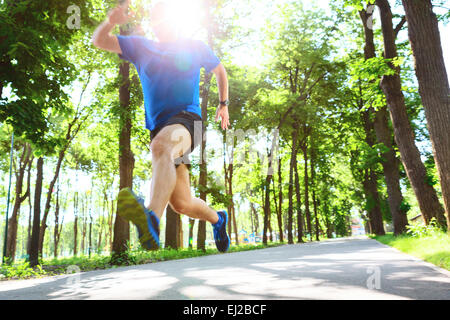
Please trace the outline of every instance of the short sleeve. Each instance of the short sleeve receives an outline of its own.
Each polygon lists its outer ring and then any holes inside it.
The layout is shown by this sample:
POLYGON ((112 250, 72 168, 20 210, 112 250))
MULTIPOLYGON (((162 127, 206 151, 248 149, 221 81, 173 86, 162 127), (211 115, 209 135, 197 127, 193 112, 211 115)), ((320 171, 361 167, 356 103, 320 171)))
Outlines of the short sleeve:
POLYGON ((123 59, 127 60, 133 63, 134 64, 137 62, 140 44, 141 39, 139 38, 141 37, 131 36, 127 36, 117 35, 117 36, 122 53, 123 54, 119 54, 119 57, 123 59))
POLYGON ((199 48, 200 58, 200 65, 205 69, 207 73, 211 72, 214 69, 220 64, 220 60, 219 59, 214 53, 210 47, 201 41, 199 41, 198 50, 199 48))

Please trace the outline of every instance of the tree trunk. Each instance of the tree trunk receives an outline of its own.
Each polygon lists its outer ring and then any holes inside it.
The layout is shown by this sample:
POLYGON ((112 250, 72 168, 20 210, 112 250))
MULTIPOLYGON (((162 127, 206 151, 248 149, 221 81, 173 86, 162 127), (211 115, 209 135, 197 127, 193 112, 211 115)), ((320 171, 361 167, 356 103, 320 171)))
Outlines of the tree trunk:
MULTIPOLYGON (((132 188, 133 180, 134 156, 131 150, 131 132, 132 126, 131 117, 130 94, 130 81, 129 72, 130 66, 128 62, 121 62, 119 69, 119 76, 120 80, 119 97, 121 109, 120 119, 121 129, 120 127, 119 146, 119 175, 120 173, 119 189, 132 188)), ((122 258, 126 258, 124 255, 127 249, 127 241, 129 241, 130 233, 129 223, 116 213, 116 217, 114 225, 114 236, 112 246, 112 262, 115 263, 122 258)), ((128 34, 122 27, 121 29, 121 34, 128 34)))
POLYGON ((58 254, 59 233, 59 213, 60 209, 59 196, 60 187, 59 189, 59 183, 58 181, 58 186, 56 194, 55 216, 55 222, 53 239, 54 245, 54 258, 57 258, 58 254))
MULTIPOLYGON (((230 190, 229 186, 230 184, 230 180, 229 175, 231 174, 230 169, 230 163, 227 167, 226 155, 227 151, 227 133, 228 132, 224 131, 222 136, 223 138, 223 155, 224 177, 224 181, 225 191, 228 196, 230 195, 230 190)), ((232 213, 232 201, 230 201, 227 206, 228 216, 229 214, 227 228, 228 232, 230 235, 230 242, 232 239, 232 221, 231 217, 232 213)))
POLYGON ((229 166, 228 175, 228 193, 231 198, 230 211, 230 220, 232 220, 234 232, 235 232, 235 244, 239 246, 238 232, 235 213, 235 208, 233 198, 233 183, 234 157, 234 153, 235 143, 233 140, 233 145, 231 153, 229 166))
POLYGON ((226 140, 226 130, 223 135, 223 146, 224 150, 223 155, 224 170, 225 176, 225 185, 226 193, 230 198, 230 202, 227 209, 228 209, 229 218, 228 221, 228 230, 231 236, 232 232, 232 228, 234 229, 235 239, 235 244, 237 245, 239 244, 237 227, 235 215, 235 209, 234 207, 232 182, 233 178, 233 171, 234 167, 233 165, 234 159, 234 155, 235 141, 233 137, 231 152, 229 156, 229 162, 227 167, 226 158, 226 153, 227 149, 226 140))
MULTIPOLYGON (((210 86, 212 77, 211 73, 204 73, 203 84, 200 90, 201 104, 201 113, 203 122, 202 125, 202 137, 199 179, 200 193, 200 198, 206 202, 207 196, 206 192, 207 182, 207 165, 205 156, 206 154, 206 136, 207 114, 207 110, 210 90, 210 86)), ((212 50, 214 47, 213 39, 214 23, 212 13, 216 6, 216 3, 204 3, 207 7, 205 11, 205 22, 207 33, 208 45, 212 50)), ((205 251, 206 231, 206 221, 200 220, 198 224, 197 241, 197 249, 205 251)))
POLYGON ((29 193, 28 197, 29 205, 29 217, 28 221, 27 240, 27 253, 29 257, 30 251, 31 239, 32 219, 32 208, 31 187, 31 170, 34 159, 34 157, 33 156, 29 163, 27 171, 27 189, 29 193))
POLYGON ((177 233, 177 244, 178 248, 183 248, 184 244, 183 243, 183 227, 182 222, 181 215, 178 215, 177 220, 177 224, 178 228, 177 233))
MULTIPOLYGON (((392 141, 392 133, 389 127, 387 107, 384 107, 375 112, 374 129, 378 143, 383 143, 388 150, 383 154, 384 160, 382 163, 387 189, 389 206, 392 217, 394 228, 394 235, 400 234, 406 231, 407 219, 406 213, 402 208, 403 197, 401 192, 400 185, 399 162, 394 151, 392 141)), ((364 55, 366 60, 376 57, 373 29, 369 27, 367 22, 370 16, 367 12, 363 10, 360 15, 364 29, 365 37, 364 55)))
POLYGON ((378 189, 376 178, 376 176, 370 168, 364 169, 364 175, 363 188, 365 193, 369 222, 371 233, 378 235, 384 235, 385 233, 383 225, 378 189))
MULTIPOLYGON (((422 215, 427 225, 434 216, 440 225, 446 225, 444 210, 439 201, 435 190, 431 185, 427 183, 427 174, 426 169, 420 157, 420 153, 415 143, 414 132, 409 121, 401 85, 400 72, 399 68, 390 63, 390 67, 395 71, 395 75, 383 76, 381 82, 381 86, 385 94, 389 109, 394 130, 395 139, 401 155, 401 159, 419 204, 422 215)), ((392 14, 388 0, 377 0, 376 3, 379 7, 384 41, 384 58, 391 59, 397 58, 397 50, 395 42, 395 34, 392 22, 392 14)))
POLYGON ((109 238, 108 244, 109 242, 109 251, 112 252, 113 234, 113 219, 115 211, 115 205, 114 207, 115 201, 113 200, 111 200, 111 207, 108 219, 108 228, 109 232, 108 233, 109 238))
POLYGON ((78 235, 78 192, 77 190, 74 194, 74 227, 73 231, 74 237, 74 243, 73 252, 74 256, 77 256, 78 252, 78 245, 77 247, 78 235))
POLYGON ((278 158, 278 204, 277 217, 278 227, 280 235, 280 241, 284 243, 284 236, 282 218, 282 201, 283 197, 282 192, 283 194, 282 183, 282 160, 280 155, 278 158))
MULTIPOLYGON (((409 0, 402 0, 405 11, 408 24, 408 32, 415 61, 415 70, 419 85, 419 92, 421 96, 424 107, 437 170, 439 175, 445 209, 447 216, 447 228, 450 233, 450 140, 449 136, 450 130, 450 94, 449 83, 446 70, 441 43, 437 18, 432 9, 432 4, 430 0, 415 1, 409 0)), ((439 214, 438 219, 443 219, 439 214)))
POLYGON ((40 221, 40 206, 42 190, 43 176, 43 157, 39 157, 37 163, 37 169, 35 189, 34 208, 33 224, 31 240, 30 249, 30 257, 29 255, 30 262, 30 266, 33 267, 39 264, 39 243, 40 221))
POLYGON ((165 242, 165 248, 179 249, 178 248, 178 242, 179 224, 179 214, 173 210, 171 206, 169 204, 166 209, 166 219, 165 242))
POLYGON ((389 207, 392 217, 394 229, 394 235, 398 235, 404 233, 408 224, 407 216, 406 212, 402 209, 403 197, 400 185, 399 160, 396 156, 392 142, 392 134, 388 124, 388 113, 386 107, 383 107, 376 112, 374 125, 378 143, 383 143, 387 150, 386 152, 382 154, 383 158, 382 164, 384 173, 388 196, 389 207))
POLYGON ((304 227, 303 220, 303 215, 301 209, 301 197, 300 186, 297 162, 297 156, 296 156, 294 169, 295 177, 295 188, 297 204, 296 206, 297 210, 297 242, 299 243, 303 243, 303 231, 304 227))
POLYGON ((307 145, 307 141, 305 138, 305 140, 301 148, 302 148, 304 159, 304 177, 305 193, 304 197, 305 201, 304 200, 305 206, 305 213, 307 225, 308 235, 309 233, 310 240, 312 240, 312 234, 311 217, 309 205, 309 191, 308 170, 308 158, 307 145))
POLYGON ((330 220, 330 215, 328 203, 328 199, 324 199, 322 206, 323 210, 323 214, 325 215, 325 219, 326 229, 327 238, 330 239, 332 238, 333 227, 330 220))
POLYGON ((293 226, 293 199, 294 177, 293 179, 294 172, 294 168, 297 164, 296 161, 297 147, 298 133, 295 127, 292 133, 292 139, 291 156, 289 170, 289 176, 288 199, 289 204, 288 211, 288 244, 294 244, 293 238, 293 234, 292 230, 293 226))
POLYGON ((65 152, 65 149, 64 151, 60 151, 53 179, 50 183, 47 195, 46 203, 44 208, 44 212, 40 228, 39 245, 39 254, 42 255, 43 251, 43 247, 46 228, 47 228, 47 224, 46 224, 48 216, 50 209, 52 196, 54 187, 59 174, 59 172, 65 152))
POLYGON ((319 233, 320 229, 318 217, 317 203, 316 199, 315 188, 315 152, 313 147, 312 145, 310 149, 311 155, 310 165, 311 167, 311 187, 312 193, 313 207, 315 219, 315 231, 316 241, 319 241, 319 233))
POLYGON ((255 236, 257 235, 258 231, 258 227, 259 227, 257 214, 258 214, 253 202, 250 202, 250 207, 252 215, 252 230, 255 234, 255 236))
POLYGON ((189 249, 191 249, 193 248, 194 230, 195 223, 195 219, 193 219, 189 218, 189 236, 188 245, 189 249))
MULTIPOLYGON (((369 167, 365 169, 363 185, 366 193, 367 208, 369 217, 369 222, 373 232, 377 235, 384 235, 385 233, 383 224, 380 200, 378 189, 378 176, 373 168, 369 167)), ((367 110, 360 112, 362 122, 365 133, 365 143, 371 148, 373 148, 375 144, 375 140, 374 125, 370 115, 373 113, 372 107, 367 110)))
POLYGON ((81 244, 80 246, 81 250, 81 254, 84 255, 85 253, 86 233, 87 229, 86 214, 86 206, 87 200, 85 201, 84 202, 82 198, 81 205, 81 213, 82 211, 81 219, 82 217, 81 224, 81 244))
POLYGON ((265 181, 264 188, 264 204, 263 233, 263 244, 267 246, 267 235, 269 228, 269 224, 270 220, 269 217, 271 213, 270 202, 270 185, 272 177, 273 177, 270 171, 272 166, 273 146, 273 142, 272 144, 272 151, 268 151, 268 170, 265 181))
POLYGON ((23 146, 23 151, 19 161, 19 166, 15 175, 16 175, 15 198, 14 205, 11 217, 9 219, 8 225, 9 225, 7 237, 6 257, 7 257, 9 262, 13 262, 15 259, 17 239, 18 221, 17 221, 20 210, 20 207, 23 201, 25 201, 29 194, 29 189, 28 187, 24 195, 22 195, 23 183, 26 168, 30 159, 31 152, 31 148, 26 142, 23 146))
POLYGON ((97 254, 101 254, 101 249, 103 233, 104 225, 104 217, 102 214, 103 219, 100 219, 99 217, 99 230, 98 234, 97 249, 97 254))
POLYGON ((39 252, 42 256, 42 250, 44 242, 45 233, 47 226, 46 224, 51 205, 52 196, 54 187, 59 176, 60 171, 62 164, 64 158, 67 150, 71 142, 75 137, 79 131, 82 123, 77 114, 74 119, 69 123, 66 134, 65 138, 66 140, 65 144, 59 152, 56 166, 55 171, 53 178, 50 183, 48 191, 47 196, 44 212, 40 228, 39 243, 39 252))
MULTIPOLYGON (((89 234, 88 238, 89 242, 88 252, 88 256, 91 257, 92 247, 92 232, 93 218, 91 214, 91 208, 89 208, 89 234)), ((89 204, 92 205, 92 204, 93 203, 89 204)))
POLYGON ((271 223, 272 211, 270 208, 270 213, 268 217, 268 227, 269 237, 269 241, 271 242, 275 241, 273 239, 273 232, 271 223))
MULTIPOLYGON (((206 202, 207 198, 206 187, 207 189, 207 162, 204 156, 206 155, 206 129, 207 109, 211 78, 211 74, 204 74, 204 83, 202 88, 202 92, 201 99, 202 97, 201 109, 203 122, 202 127, 201 162, 199 166, 200 167, 199 180, 199 186, 200 188, 199 197, 206 202)), ((206 238, 206 221, 199 220, 198 226, 197 239, 197 249, 204 251, 206 250, 205 244, 206 238)))

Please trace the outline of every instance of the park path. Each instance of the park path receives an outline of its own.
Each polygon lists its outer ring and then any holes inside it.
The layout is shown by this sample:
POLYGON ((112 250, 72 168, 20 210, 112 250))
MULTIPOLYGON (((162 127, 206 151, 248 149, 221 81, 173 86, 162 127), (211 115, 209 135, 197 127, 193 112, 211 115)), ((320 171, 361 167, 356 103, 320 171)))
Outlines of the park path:
POLYGON ((251 251, 223 254, 96 271, 38 279, 0 282, 0 300, 9 299, 179 299, 228 299, 233 300, 250 299, 254 300, 267 299, 439 299, 450 300, 450 272, 400 252, 371 239, 361 237, 355 238, 336 239, 320 242, 289 245, 251 251))

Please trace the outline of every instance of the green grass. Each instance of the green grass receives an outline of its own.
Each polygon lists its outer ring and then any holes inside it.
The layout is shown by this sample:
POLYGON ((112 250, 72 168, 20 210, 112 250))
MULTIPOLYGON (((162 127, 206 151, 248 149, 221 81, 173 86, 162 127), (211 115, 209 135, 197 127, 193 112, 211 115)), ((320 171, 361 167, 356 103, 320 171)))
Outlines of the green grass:
POLYGON ((372 236, 370 237, 380 242, 398 249, 399 250, 450 271, 450 237, 445 233, 441 231, 434 231, 436 232, 427 233, 420 235, 404 234, 406 235, 394 236, 391 232, 383 236, 372 236))
MULTIPOLYGON (((0 265, 0 280, 25 279, 56 275, 65 274, 70 266, 77 266, 82 272, 96 270, 115 268, 121 265, 115 265, 111 264, 111 255, 91 255, 91 257, 83 256, 55 259, 46 259, 40 260, 41 264, 32 269, 26 261, 19 261, 12 265, 0 265)), ((155 251, 147 251, 139 248, 137 249, 130 249, 127 253, 127 259, 122 261, 122 265, 137 265, 170 260, 190 258, 220 253, 214 248, 208 248, 204 251, 193 249, 162 249, 155 251)), ((261 244, 253 245, 241 245, 237 246, 231 245, 227 253, 268 248, 282 245, 285 243, 269 243, 266 245, 261 244)))

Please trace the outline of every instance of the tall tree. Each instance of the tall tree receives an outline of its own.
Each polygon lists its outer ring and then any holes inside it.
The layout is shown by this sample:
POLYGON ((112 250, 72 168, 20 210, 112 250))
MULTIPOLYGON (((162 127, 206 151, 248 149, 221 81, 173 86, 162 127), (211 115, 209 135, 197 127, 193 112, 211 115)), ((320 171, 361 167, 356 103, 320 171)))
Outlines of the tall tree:
MULTIPOLYGON (((199 180, 198 185, 200 189, 199 198, 206 202, 207 198, 207 186, 208 176, 206 159, 204 157, 206 154, 206 133, 208 114, 207 110, 209 99, 212 74, 210 73, 203 73, 203 79, 200 90, 201 106, 201 115, 203 120, 202 125, 201 161, 200 166, 199 180)), ((207 42, 210 48, 214 50, 214 25, 216 22, 213 13, 214 9, 216 9, 218 4, 214 1, 204 0, 205 14, 204 22, 207 35, 207 42)), ((197 249, 205 251, 206 231, 206 221, 198 221, 197 244, 197 249)))
MULTIPOLYGON (((45 206, 40 229, 39 244, 39 251, 41 255, 42 253, 43 247, 46 228, 47 228, 47 220, 51 207, 52 199, 55 185, 58 179, 63 161, 65 157, 68 148, 79 132, 82 126, 90 114, 81 115, 86 108, 85 106, 84 108, 75 110, 75 115, 72 120, 68 124, 64 139, 62 144, 61 144, 53 177, 50 182, 47 194, 45 206)), ((81 103, 81 97, 80 100, 81 103)))
MULTIPOLYGON (((120 113, 119 154, 119 172, 120 176, 119 185, 119 189, 127 188, 132 188, 133 182, 133 172, 135 159, 131 149, 132 109, 130 102, 130 64, 125 61, 121 61, 119 68, 119 91, 120 113)), ((114 225, 114 235, 112 247, 113 254, 112 261, 114 262, 123 257, 127 249, 127 241, 129 241, 130 233, 129 223, 119 215, 117 213, 114 225)), ((131 32, 128 27, 120 26, 120 35, 127 35, 131 32)))
MULTIPOLYGON (((201 158, 199 180, 198 185, 200 189, 199 198, 206 202, 207 196, 207 163, 206 159, 203 157, 206 153, 206 135, 205 133, 206 129, 207 113, 209 90, 211 82, 211 74, 204 73, 203 78, 203 85, 201 89, 201 112, 203 121, 202 124, 202 136, 201 151, 202 157, 201 158)), ((206 250, 205 246, 206 236, 206 221, 198 221, 197 244, 197 248, 204 251, 206 250)), ((212 38, 209 34, 208 38, 212 43, 212 38)))
MULTIPOLYGON (((78 230, 79 212, 78 208, 79 204, 79 200, 78 191, 74 191, 74 198, 73 203, 74 203, 73 207, 74 211, 74 216, 73 235, 73 255, 77 257, 78 251, 78 230)), ((78 179, 76 179, 76 182, 78 182, 78 179)))
POLYGON ((280 242, 284 242, 284 233, 283 226, 282 213, 283 191, 282 169, 282 158, 280 154, 278 157, 278 197, 277 201, 275 200, 278 209, 277 210, 277 221, 280 238, 280 242))
POLYGON ((310 151, 311 155, 310 159, 311 173, 311 186, 312 194, 313 208, 315 220, 315 231, 316 241, 319 241, 319 236, 320 228, 319 223, 318 208, 316 196, 316 180, 315 182, 316 176, 316 156, 317 158, 315 147, 314 145, 311 145, 310 151))
POLYGON ((58 248, 60 241, 61 237, 61 233, 63 228, 64 216, 61 222, 59 221, 60 213, 60 189, 59 178, 58 180, 58 184, 56 194, 55 216, 55 220, 53 243, 54 241, 54 258, 58 258, 58 248))
POLYGON ((294 169, 297 165, 298 131, 298 126, 295 126, 292 131, 292 137, 291 156, 289 170, 289 178, 288 197, 289 201, 288 214, 288 244, 294 244, 293 237, 293 233, 292 229, 293 225, 293 202, 294 198, 293 194, 294 184, 294 169))
POLYGON ((419 85, 419 92, 421 96, 425 111, 430 138, 433 148, 435 162, 438 170, 446 214, 447 214, 447 228, 450 233, 450 140, 449 136, 450 128, 450 91, 447 73, 443 55, 437 18, 433 11, 431 0, 402 0, 408 24, 408 33, 415 61, 415 70, 419 85))
POLYGON ((179 240, 180 229, 182 228, 180 215, 172 209, 173 208, 168 204, 166 211, 166 219, 165 242, 165 247, 170 248, 177 249, 181 247, 180 238, 179 240))
POLYGON ((392 74, 383 76, 381 83, 381 87, 386 97, 387 102, 394 130, 395 139, 401 155, 401 159, 412 187, 416 196, 424 220, 427 225, 434 216, 440 225, 446 225, 444 210, 438 199, 435 188, 427 183, 427 171, 420 157, 420 153, 415 143, 415 136, 408 117, 402 87, 400 75, 400 67, 394 63, 398 57, 397 48, 395 41, 396 37, 395 30, 393 26, 393 17, 390 5, 387 0, 376 0, 376 4, 380 10, 380 15, 382 28, 384 47, 384 58, 389 60, 388 64, 392 71, 392 74))
POLYGON ((297 159, 295 159, 294 174, 295 172, 295 189, 296 197, 297 219, 297 241, 298 243, 302 243, 304 242, 303 238, 304 226, 304 219, 301 208, 302 201, 301 199, 300 182, 298 170, 298 166, 297 159))
POLYGON ((33 267, 39 264, 39 243, 40 223, 41 201, 42 188, 43 180, 43 168, 44 160, 42 156, 37 159, 37 170, 35 188, 34 208, 33 223, 29 256, 30 266, 33 267))
MULTIPOLYGON (((386 151, 382 154, 383 158, 382 164, 387 188, 389 208, 391 213, 394 226, 394 234, 397 235, 406 231, 407 219, 406 213, 403 208, 403 198, 400 187, 399 162, 393 149, 392 136, 388 121, 388 115, 387 108, 384 106, 375 111, 370 107, 366 112, 370 112, 370 117, 369 121, 375 121, 373 125, 378 142, 384 144, 386 151)), ((360 16, 364 30, 364 38, 365 42, 364 49, 364 59, 368 60, 376 57, 373 29, 369 26, 369 22, 372 17, 373 13, 370 13, 366 10, 360 10, 360 16)), ((395 30, 400 30, 401 24, 399 24, 395 30)))
POLYGON ((27 170, 27 192, 29 193, 28 197, 29 213, 28 225, 27 234, 27 242, 26 251, 28 255, 30 251, 31 239, 32 219, 32 210, 33 208, 32 204, 31 189, 31 171, 33 164, 34 160, 34 156, 33 155, 29 162, 27 170))
POLYGON ((309 187, 308 164, 308 141, 307 137, 309 136, 309 129, 303 124, 303 130, 305 138, 302 143, 300 147, 303 153, 304 163, 304 197, 305 215, 308 235, 312 240, 312 232, 311 213, 309 203, 309 187))
POLYGON ((13 262, 15 258, 17 241, 18 219, 21 204, 25 201, 29 194, 30 189, 28 184, 25 194, 22 194, 23 185, 25 174, 26 167, 31 159, 31 146, 27 143, 22 143, 23 149, 22 153, 20 157, 18 166, 15 173, 16 177, 15 194, 15 198, 13 210, 10 219, 9 217, 7 240, 6 256, 9 262, 13 262))

